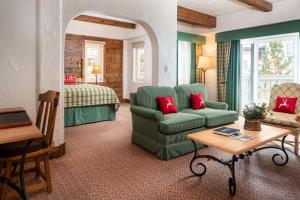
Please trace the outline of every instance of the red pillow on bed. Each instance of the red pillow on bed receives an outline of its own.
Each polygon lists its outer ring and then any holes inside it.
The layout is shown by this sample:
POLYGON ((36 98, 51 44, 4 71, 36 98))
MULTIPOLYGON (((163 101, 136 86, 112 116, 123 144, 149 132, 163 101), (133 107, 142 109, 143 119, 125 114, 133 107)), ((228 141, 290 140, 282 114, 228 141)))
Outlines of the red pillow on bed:
POLYGON ((64 79, 64 83, 69 84, 76 84, 77 80, 75 75, 65 75, 64 79))
POLYGON ((160 109, 163 114, 176 113, 177 113, 177 109, 174 103, 173 97, 171 96, 160 96, 156 97, 156 99, 159 105, 160 109))
POLYGON ((279 97, 278 95, 276 102, 275 108, 272 110, 278 112, 282 112, 286 113, 295 114, 296 105, 297 101, 297 97, 290 98, 284 97, 279 97))

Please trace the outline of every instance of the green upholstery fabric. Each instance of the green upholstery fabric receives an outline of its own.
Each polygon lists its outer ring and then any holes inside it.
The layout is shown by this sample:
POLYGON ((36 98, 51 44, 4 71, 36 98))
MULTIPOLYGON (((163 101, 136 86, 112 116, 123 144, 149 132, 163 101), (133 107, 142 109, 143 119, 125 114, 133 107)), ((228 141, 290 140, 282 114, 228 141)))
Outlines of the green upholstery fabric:
MULTIPOLYGON (((188 85, 181 85, 174 88, 166 87, 158 87, 152 86, 142 87, 138 89, 137 93, 130 94, 131 103, 132 123, 133 128, 132 135, 132 143, 136 144, 151 152, 163 160, 168 160, 194 151, 194 147, 191 141, 186 138, 187 134, 203 131, 210 127, 221 126, 225 124, 233 123, 239 117, 236 111, 227 111, 227 104, 211 101, 207 101, 207 95, 205 86, 202 84, 190 84, 188 85), (180 112, 166 115, 162 115, 158 108, 156 101, 156 96, 173 96, 176 105, 180 112), (193 93, 198 93, 201 92, 206 98, 206 102, 207 108, 199 110, 195 110, 191 109, 190 96, 193 93)), ((203 145, 197 143, 197 148, 201 148, 203 145)))
POLYGON ((205 120, 204 117, 197 115, 190 114, 178 112, 179 113, 174 113, 166 115, 164 115, 164 120, 160 122, 160 132, 164 133, 165 134, 171 134, 197 128, 202 126, 205 124, 205 120))
POLYGON ((210 101, 206 101, 206 103, 205 101, 206 107, 215 109, 226 110, 228 109, 228 105, 227 103, 219 102, 210 101))
POLYGON ((156 97, 159 96, 172 96, 174 101, 175 106, 178 107, 177 95, 174 89, 170 87, 149 86, 148 86, 146 86, 138 88, 137 95, 137 105, 142 106, 156 110, 159 110, 159 107, 156 101, 156 97))
POLYGON ((157 134, 157 142, 164 145, 172 144, 184 141, 185 140, 187 140, 186 135, 187 137, 187 134, 203 131, 208 129, 205 127, 201 127, 199 128, 193 129, 176 133, 174 134, 166 134, 159 132, 155 133, 157 134))
POLYGON ((116 113, 115 104, 111 104, 107 105, 88 106, 82 107, 72 107, 64 108, 64 123, 65 127, 69 127, 84 124, 92 123, 101 121, 105 121, 109 120, 110 121, 115 120, 116 116, 116 113))
POLYGON ((141 134, 149 139, 156 141, 158 141, 158 135, 155 133, 159 132, 159 122, 148 119, 132 113, 133 130, 141 134))
POLYGON ((195 84, 188 84, 176 86, 175 88, 177 95, 179 107, 179 111, 180 110, 193 107, 191 105, 190 97, 192 93, 200 93, 200 92, 204 95, 206 100, 207 100, 207 93, 205 85, 197 83, 193 83, 195 84))
MULTIPOLYGON (((189 140, 184 140, 180 142, 171 144, 165 145, 160 144, 153 140, 149 139, 143 135, 137 132, 133 131, 132 134, 132 143, 140 146, 152 153, 154 154, 158 157, 163 160, 168 160, 194 151, 194 147, 191 141, 189 140)), ((199 149, 203 147, 203 145, 198 143, 197 144, 197 149, 199 149)))
POLYGON ((130 93, 130 104, 133 105, 137 105, 137 97, 136 93, 130 93))
POLYGON ((205 125, 208 127, 213 127, 222 125, 232 123, 238 119, 238 113, 235 111, 220 110, 218 109, 205 108, 205 109, 194 110, 192 109, 185 109, 180 112, 183 112, 193 114, 200 115, 205 117, 205 125))
POLYGON ((147 118, 151 120, 157 121, 161 121, 164 120, 164 115, 159 111, 151 109, 145 107, 132 105, 130 108, 131 112, 137 115, 139 115, 143 117, 147 118))

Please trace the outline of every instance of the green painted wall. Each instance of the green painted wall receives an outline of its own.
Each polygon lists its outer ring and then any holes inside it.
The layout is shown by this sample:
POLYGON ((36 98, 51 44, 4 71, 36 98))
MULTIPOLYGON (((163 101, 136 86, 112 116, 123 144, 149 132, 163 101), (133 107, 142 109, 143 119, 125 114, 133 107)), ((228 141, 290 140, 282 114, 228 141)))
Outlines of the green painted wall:
MULTIPOLYGON (((192 47, 191 52, 192 52, 191 63, 191 70, 190 81, 191 83, 195 83, 196 78, 196 74, 195 51, 195 43, 200 43, 204 45, 206 42, 206 37, 204 36, 192 34, 181 32, 177 32, 177 40, 180 41, 187 41, 192 43, 192 47)), ((178 62, 178 47, 177 49, 177 64, 178 62)), ((178 64, 177 66, 177 74, 178 72, 178 64)), ((178 85, 178 81, 177 79, 177 83, 178 85)), ((178 80, 178 75, 177 78, 178 80)))
POLYGON ((291 21, 280 23, 262 26, 251 28, 243 29, 232 31, 217 33, 216 36, 216 41, 219 42, 223 42, 228 41, 245 39, 259 37, 274 35, 300 32, 300 20, 294 20, 296 21, 291 21))
POLYGON ((205 44, 206 42, 206 37, 204 36, 192 34, 181 32, 177 32, 177 40, 184 41, 188 41, 194 43, 198 43, 205 44))

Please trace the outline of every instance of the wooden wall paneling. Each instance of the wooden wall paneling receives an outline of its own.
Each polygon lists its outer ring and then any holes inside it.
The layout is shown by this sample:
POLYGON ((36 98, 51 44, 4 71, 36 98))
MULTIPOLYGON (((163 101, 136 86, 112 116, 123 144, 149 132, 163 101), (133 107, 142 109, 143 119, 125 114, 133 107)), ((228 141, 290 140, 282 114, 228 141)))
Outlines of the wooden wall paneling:
POLYGON ((123 41, 121 40, 112 39, 87 36, 66 34, 65 51, 65 74, 74 74, 78 77, 83 77, 84 66, 83 65, 81 69, 77 67, 76 62, 80 62, 81 58, 84 65, 85 54, 84 42, 85 40, 98 41, 105 42, 104 67, 104 81, 97 84, 105 86, 112 88, 116 93, 121 101, 123 94, 123 41))

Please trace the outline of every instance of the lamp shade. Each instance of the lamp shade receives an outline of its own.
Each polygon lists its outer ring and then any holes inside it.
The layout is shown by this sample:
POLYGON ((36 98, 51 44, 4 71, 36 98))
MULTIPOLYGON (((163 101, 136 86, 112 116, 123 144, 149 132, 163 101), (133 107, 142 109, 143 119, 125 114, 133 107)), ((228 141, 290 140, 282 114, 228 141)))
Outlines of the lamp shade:
POLYGON ((101 69, 100 65, 93 65, 92 74, 101 74, 102 72, 102 67, 101 69))
POLYGON ((211 65, 211 57, 207 56, 199 56, 197 67, 198 68, 206 69, 210 67, 211 65))

